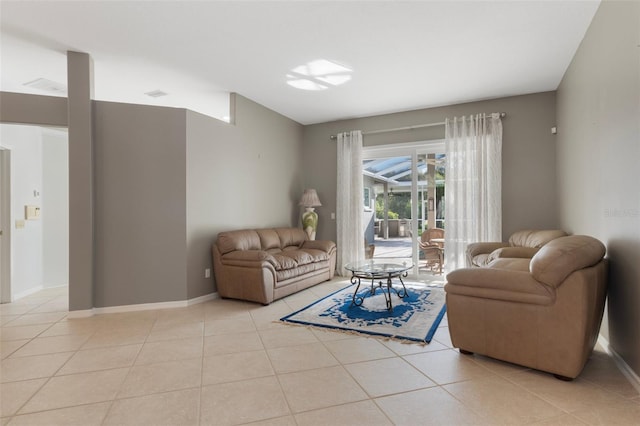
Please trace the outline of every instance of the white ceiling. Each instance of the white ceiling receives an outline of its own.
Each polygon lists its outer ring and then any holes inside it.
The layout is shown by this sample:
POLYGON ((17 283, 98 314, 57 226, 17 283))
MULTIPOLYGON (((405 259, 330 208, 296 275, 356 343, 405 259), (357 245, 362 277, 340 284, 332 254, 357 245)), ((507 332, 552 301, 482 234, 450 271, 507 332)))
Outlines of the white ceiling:
POLYGON ((173 1, 169 2, 132 1, 0 2, 1 91, 44 94, 22 84, 41 77, 66 84, 66 50, 88 52, 94 60, 95 99, 185 107, 220 118, 228 114, 228 92, 236 92, 301 123, 307 124, 544 91, 556 89, 599 5, 599 1, 393 1, 360 2, 294 1, 268 2, 173 1), (286 75, 295 68, 317 58, 333 61, 354 70, 349 82, 323 91, 305 91, 288 86, 286 75), (158 89, 170 95, 154 99, 143 94, 158 89))

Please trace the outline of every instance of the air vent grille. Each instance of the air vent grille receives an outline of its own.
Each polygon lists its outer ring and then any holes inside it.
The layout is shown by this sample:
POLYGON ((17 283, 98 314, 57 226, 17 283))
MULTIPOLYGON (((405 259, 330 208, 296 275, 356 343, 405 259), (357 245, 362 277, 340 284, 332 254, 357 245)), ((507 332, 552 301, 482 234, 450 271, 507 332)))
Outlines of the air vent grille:
POLYGON ((39 78, 23 84, 25 86, 42 91, 52 93, 63 94, 67 94, 67 89, 66 85, 50 80, 43 78, 39 78))
POLYGON ((154 91, 146 92, 145 93, 145 94, 151 97, 155 98, 159 97, 166 96, 169 94, 161 90, 152 90, 154 91))

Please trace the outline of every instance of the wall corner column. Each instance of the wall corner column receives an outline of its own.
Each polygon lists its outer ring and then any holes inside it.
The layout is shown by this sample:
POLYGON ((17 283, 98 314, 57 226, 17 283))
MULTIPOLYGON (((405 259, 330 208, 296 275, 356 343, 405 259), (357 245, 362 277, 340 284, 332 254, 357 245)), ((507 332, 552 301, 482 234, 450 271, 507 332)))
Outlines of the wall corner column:
POLYGON ((92 106, 93 90, 93 63, 89 54, 79 52, 67 51, 68 119, 69 169, 69 311, 88 310, 93 309, 94 271, 94 206, 93 189, 94 185, 93 134, 93 110, 92 106))

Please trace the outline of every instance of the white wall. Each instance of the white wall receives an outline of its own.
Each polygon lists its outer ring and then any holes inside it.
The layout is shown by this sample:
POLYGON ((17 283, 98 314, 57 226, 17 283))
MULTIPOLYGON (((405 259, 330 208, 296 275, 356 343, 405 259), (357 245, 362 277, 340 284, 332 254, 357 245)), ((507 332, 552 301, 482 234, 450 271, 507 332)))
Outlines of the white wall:
POLYGON ((43 287, 68 285, 68 145, 66 131, 55 130, 34 126, 0 124, 0 146, 11 150, 11 233, 12 237, 11 258, 11 269, 12 299, 16 300, 43 287), (25 220, 25 205, 34 205, 41 208, 41 217, 35 220, 25 220), (16 228, 17 220, 24 220, 24 228, 16 228))
POLYGON ((16 221, 25 219, 25 205, 31 205, 42 206, 42 199, 34 194, 34 190, 41 192, 43 179, 42 172, 42 149, 41 128, 33 126, 4 125, 0 126, 0 145, 11 150, 11 181, 12 203, 11 215, 12 235, 11 261, 12 277, 12 296, 14 300, 39 289, 43 284, 42 250, 43 244, 43 225, 42 220, 25 220, 25 226, 20 229, 16 229, 16 221))
POLYGON ((68 135, 66 130, 42 129, 42 149, 43 183, 41 197, 43 206, 42 213, 43 237, 43 287, 52 287, 68 285, 69 277, 69 228, 68 141, 68 135))

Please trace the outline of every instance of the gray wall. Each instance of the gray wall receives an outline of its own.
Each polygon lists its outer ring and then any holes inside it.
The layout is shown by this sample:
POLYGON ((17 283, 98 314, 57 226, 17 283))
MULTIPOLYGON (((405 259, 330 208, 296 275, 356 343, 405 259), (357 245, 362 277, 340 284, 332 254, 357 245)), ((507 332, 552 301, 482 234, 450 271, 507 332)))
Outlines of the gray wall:
POLYGON ((94 102, 95 196, 94 231, 95 262, 94 307, 101 307, 181 300, 186 300, 186 158, 185 154, 186 116, 185 110, 159 107, 103 102, 94 102))
MULTIPOLYGON (((301 175, 302 126, 295 122, 239 95, 232 95, 233 125, 182 109, 94 101, 93 136, 94 164, 86 164, 70 154, 69 167, 93 170, 94 205, 79 208, 77 213, 93 219, 95 234, 92 247, 96 251, 93 284, 80 289, 70 288, 70 301, 74 300, 76 290, 89 293, 89 302, 83 293, 80 303, 70 305, 72 310, 133 304, 184 300, 208 294, 215 290, 213 278, 204 279, 204 269, 211 268, 211 244, 221 230, 276 226, 298 226, 301 211, 297 204, 303 190, 301 175)), ((66 125, 67 99, 2 93, 1 122, 66 125)), ((70 176, 70 191, 78 185, 70 176)), ((71 259, 70 270, 77 266, 71 259)))
POLYGON ((13 93, 9 92, 0 92, 0 122, 22 124, 30 124, 47 125, 65 127, 67 126, 67 99, 59 97, 45 96, 13 93))
POLYGON ((232 98, 234 126, 191 111, 187 111, 187 146, 186 150, 187 196, 188 298, 194 298, 214 291, 213 277, 206 280, 204 273, 206 268, 211 268, 211 245, 220 231, 237 229, 279 226, 297 226, 300 221, 298 203, 303 191, 301 184, 301 159, 302 129, 301 125, 246 98, 233 94, 232 98))
POLYGON ((610 262, 608 321, 604 321, 602 334, 608 338, 614 350, 640 375, 640 250, 640 148, 640 17, 640 2, 603 1, 558 89, 558 200, 562 227, 571 232, 593 235, 606 243, 610 262))
MULTIPOLYGON (((318 239, 336 239, 336 222, 330 219, 331 213, 336 211, 336 142, 328 137, 338 132, 358 129, 368 131, 444 121, 448 117, 494 112, 507 112, 507 117, 503 119, 503 238, 507 239, 512 232, 525 228, 557 228, 555 137, 549 131, 555 124, 555 92, 546 92, 442 107, 312 125, 304 127, 304 144, 303 159, 305 187, 315 187, 324 206, 315 209, 319 213, 318 239)), ((367 146, 444 138, 444 126, 365 136, 363 145, 367 146)))

